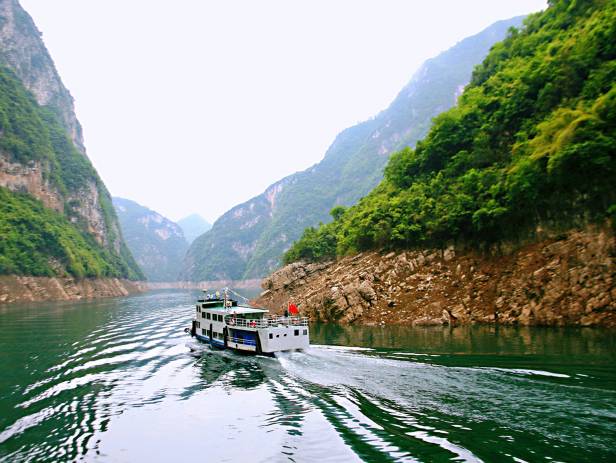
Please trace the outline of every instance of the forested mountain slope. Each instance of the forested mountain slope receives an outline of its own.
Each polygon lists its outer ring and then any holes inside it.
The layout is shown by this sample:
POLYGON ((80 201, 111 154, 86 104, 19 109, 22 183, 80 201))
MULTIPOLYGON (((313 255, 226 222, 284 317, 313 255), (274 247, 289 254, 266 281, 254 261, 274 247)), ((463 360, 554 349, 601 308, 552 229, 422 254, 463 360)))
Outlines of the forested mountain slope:
POLYGON ((0 274, 54 276, 142 278, 141 272, 124 243, 109 194, 86 155, 81 136, 81 129, 74 113, 72 99, 62 82, 32 20, 16 0, 0 0, 0 197, 0 274))
POLYGON ((327 259, 368 249, 444 247, 453 244, 477 248, 491 247, 501 242, 540 237, 542 229, 567 230, 593 222, 602 222, 616 215, 616 26, 616 2, 612 0, 578 1, 552 1, 546 11, 528 17, 522 30, 512 32, 507 39, 496 45, 474 73, 457 106, 438 117, 428 135, 413 149, 405 149, 392 156, 385 170, 385 178, 370 194, 346 211, 338 211, 336 221, 316 229, 308 229, 286 254, 286 261, 327 259))
POLYGON ((157 213, 131 200, 114 197, 113 202, 122 229, 123 235, 132 254, 149 281, 157 282, 176 281, 179 273, 182 261, 188 248, 188 243, 179 225, 157 213))
POLYGON ((309 169, 289 176, 272 185, 262 194, 230 210, 217 220, 212 229, 193 243, 187 255, 182 275, 183 279, 196 281, 205 280, 240 279, 261 277, 279 265, 282 254, 306 227, 329 221, 329 210, 336 205, 352 205, 377 185, 383 175, 383 168, 392 152, 406 146, 412 146, 425 135, 434 117, 455 104, 456 99, 470 79, 473 67, 483 59, 493 44, 505 37, 508 29, 521 24, 521 17, 496 23, 480 33, 464 40, 440 55, 424 63, 387 109, 374 118, 347 129, 340 133, 327 151, 323 160, 309 169))

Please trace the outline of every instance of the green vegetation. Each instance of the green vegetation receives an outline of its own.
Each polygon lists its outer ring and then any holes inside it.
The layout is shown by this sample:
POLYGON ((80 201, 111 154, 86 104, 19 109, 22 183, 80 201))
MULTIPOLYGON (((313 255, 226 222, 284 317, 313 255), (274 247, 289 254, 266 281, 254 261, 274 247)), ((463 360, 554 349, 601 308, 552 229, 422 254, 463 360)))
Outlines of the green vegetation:
POLYGON ((0 226, 2 240, 0 244, 0 274, 12 273, 49 276, 68 274, 79 277, 106 276, 116 276, 136 279, 143 277, 140 270, 124 244, 120 243, 120 252, 116 254, 112 244, 106 247, 98 243, 87 231, 87 224, 78 211, 81 204, 81 195, 90 194, 88 188, 92 183, 96 186, 99 202, 105 219, 106 235, 110 244, 122 239, 113 225, 117 221, 108 193, 89 160, 75 148, 53 107, 41 107, 9 68, 0 66, 0 152, 8 161, 32 167, 38 164, 45 179, 65 202, 63 216, 42 206, 38 201, 25 195, 16 195, 6 190, 2 191, 0 226))
POLYGON ((9 156, 10 160, 24 165, 34 161, 41 161, 47 169, 51 181, 61 193, 80 191, 90 180, 98 177, 89 160, 78 151, 68 137, 58 117, 52 109, 39 106, 31 95, 8 68, 0 66, 0 130, 2 134, 0 138, 0 150, 9 156))
POLYGON ((188 248, 188 244, 179 225, 163 217, 159 214, 130 200, 115 197, 113 201, 125 240, 132 254, 135 258, 149 281, 177 281, 183 259, 188 248))
POLYGON ((28 195, 15 193, 0 187, 0 255, 0 274, 13 274, 43 276, 61 276, 68 274, 78 277, 119 277, 131 275, 131 271, 118 257, 113 255, 96 243, 91 235, 81 232, 62 215, 43 206, 41 202, 28 195))
MULTIPOLYGON (((262 194, 224 214, 209 232, 195 240, 189 252, 184 271, 184 278, 195 280, 238 279, 262 277, 280 264, 283 253, 293 241, 299 238, 306 227, 313 227, 331 220, 327 211, 339 205, 351 205, 370 192, 383 179, 383 170, 388 160, 389 154, 406 146, 412 146, 427 134, 432 119, 441 112, 453 106, 460 88, 469 82, 474 66, 481 62, 496 41, 505 38, 509 27, 522 24, 522 17, 495 23, 478 34, 467 38, 446 51, 425 62, 388 108, 373 118, 342 131, 331 145, 322 161, 305 171, 296 173, 274 184, 270 189, 271 195, 262 194)), ((324 246, 322 250, 314 250, 319 257, 328 246, 324 246)))
POLYGON ((413 149, 404 149, 392 156, 385 170, 385 178, 372 192, 329 224, 307 230, 285 255, 286 263, 299 259, 319 260, 375 248, 404 248, 422 246, 440 246, 454 242, 480 247, 506 240, 528 237, 538 225, 560 227, 604 220, 614 214, 616 199, 616 42, 616 4, 613 0, 577 1, 552 1, 547 11, 528 17, 523 30, 512 30, 508 38, 494 47, 483 63, 474 72, 472 80, 459 101, 458 106, 435 118, 430 134, 413 149))
POLYGON ((5 153, 9 153, 14 161, 24 163, 35 159, 50 160, 52 156, 52 148, 38 106, 33 98, 11 71, 4 67, 0 67, 0 129, 2 133, 0 140, 0 147, 5 153))

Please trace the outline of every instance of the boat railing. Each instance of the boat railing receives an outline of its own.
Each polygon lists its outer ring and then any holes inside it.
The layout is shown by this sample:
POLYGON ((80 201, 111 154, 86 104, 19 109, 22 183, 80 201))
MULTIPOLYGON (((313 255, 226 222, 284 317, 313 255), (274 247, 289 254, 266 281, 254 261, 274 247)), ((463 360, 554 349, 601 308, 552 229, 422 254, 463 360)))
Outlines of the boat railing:
POLYGON ((308 317, 291 316, 287 317, 281 316, 271 316, 266 318, 256 319, 247 319, 236 317, 232 315, 226 315, 225 320, 226 324, 231 327, 261 328, 265 328, 281 326, 308 326, 308 317))

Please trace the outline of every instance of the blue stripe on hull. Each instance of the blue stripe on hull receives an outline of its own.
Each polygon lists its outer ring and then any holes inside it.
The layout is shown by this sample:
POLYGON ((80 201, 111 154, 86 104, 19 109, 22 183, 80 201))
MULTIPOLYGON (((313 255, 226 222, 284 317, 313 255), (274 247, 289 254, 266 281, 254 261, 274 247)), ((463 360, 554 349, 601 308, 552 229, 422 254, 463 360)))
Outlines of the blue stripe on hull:
MULTIPOLYGON (((211 344, 215 347, 222 349, 225 349, 224 342, 216 339, 213 339, 211 343, 210 342, 210 337, 206 336, 195 334, 195 336, 198 340, 203 342, 209 344, 211 344)), ((236 352, 251 354, 257 354, 253 351, 236 348, 230 346, 226 349, 232 350, 236 352)), ((266 355, 274 355, 272 354, 263 354, 266 355)))
POLYGON ((212 339, 210 343, 210 341, 210 337, 197 334, 195 334, 196 338, 201 341, 209 344, 211 343, 213 345, 224 349, 224 341, 221 341, 216 339, 212 339))

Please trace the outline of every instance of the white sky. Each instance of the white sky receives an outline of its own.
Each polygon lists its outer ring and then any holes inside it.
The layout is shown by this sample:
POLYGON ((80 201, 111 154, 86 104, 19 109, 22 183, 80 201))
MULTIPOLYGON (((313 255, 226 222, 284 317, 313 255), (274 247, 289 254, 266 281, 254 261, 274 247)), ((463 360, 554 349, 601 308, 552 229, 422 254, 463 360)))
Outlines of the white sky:
POLYGON ((339 131, 384 110, 422 62, 499 20, 544 9, 546 0, 257 0, 21 0, 21 4, 33 17, 65 83, 76 100, 77 115, 83 126, 88 154, 112 194, 132 199, 176 220, 196 211, 211 222, 230 208, 258 194, 276 180, 318 162, 339 131))

